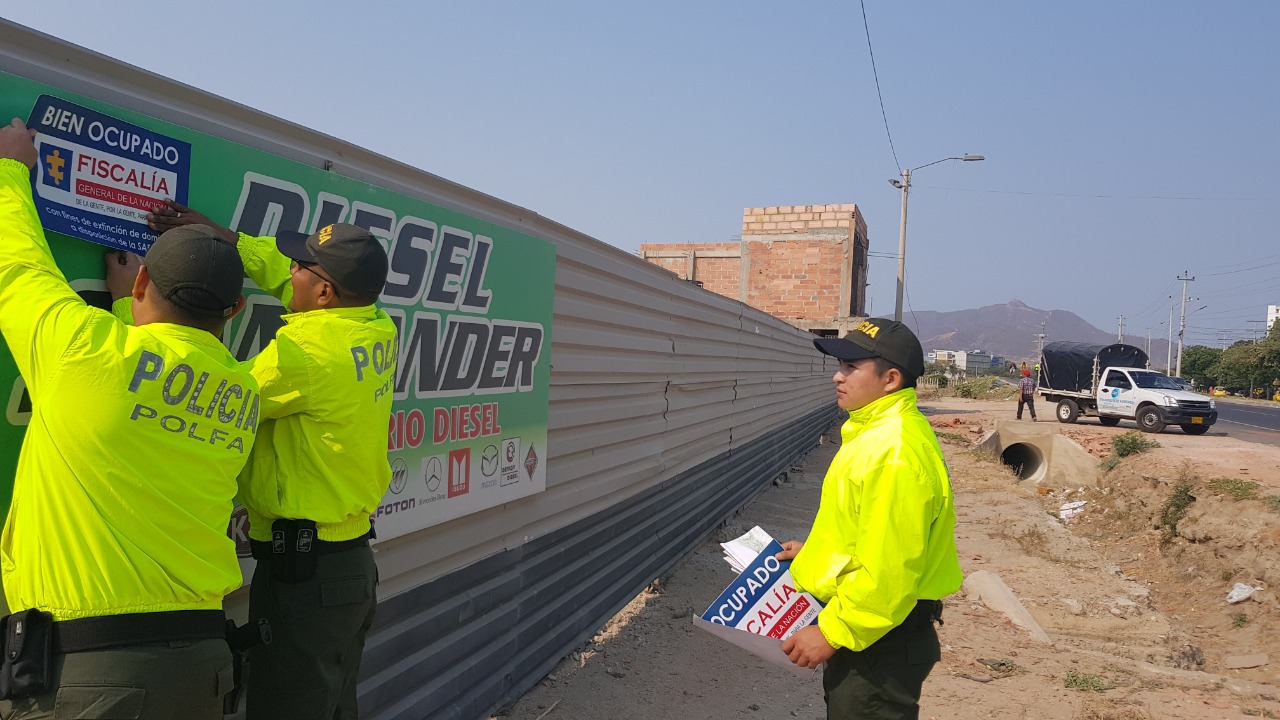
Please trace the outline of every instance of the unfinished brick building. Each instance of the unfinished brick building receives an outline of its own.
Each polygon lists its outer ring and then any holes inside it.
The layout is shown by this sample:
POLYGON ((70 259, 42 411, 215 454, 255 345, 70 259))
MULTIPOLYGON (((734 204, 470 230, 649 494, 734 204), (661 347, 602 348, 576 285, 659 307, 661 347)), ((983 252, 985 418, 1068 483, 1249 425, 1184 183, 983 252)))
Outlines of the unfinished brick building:
POLYGON ((672 271, 683 279, 700 282, 704 288, 741 301, 795 325, 821 335, 842 335, 865 316, 868 246, 866 222, 855 204, 788 206, 744 209, 741 242, 641 245, 639 253, 643 259, 672 271))

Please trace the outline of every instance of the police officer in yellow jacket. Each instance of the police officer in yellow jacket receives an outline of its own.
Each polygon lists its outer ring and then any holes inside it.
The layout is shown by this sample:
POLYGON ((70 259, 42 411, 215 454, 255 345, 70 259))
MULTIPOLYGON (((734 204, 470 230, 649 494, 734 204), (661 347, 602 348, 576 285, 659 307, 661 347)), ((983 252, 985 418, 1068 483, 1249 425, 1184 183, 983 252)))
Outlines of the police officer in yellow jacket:
POLYGON ((841 361, 834 378, 838 406, 850 413, 842 429, 842 443, 824 479, 819 508, 807 540, 785 542, 779 560, 795 558, 790 568, 798 589, 810 592, 825 603, 816 625, 800 630, 782 645, 792 662, 811 669, 825 662, 824 685, 829 718, 916 718, 922 684, 941 654, 934 623, 941 620, 941 598, 956 592, 962 580, 954 539, 955 513, 947 471, 936 436, 916 405, 915 381, 923 372, 923 351, 913 332, 899 322, 873 317, 843 337, 814 339, 816 349, 841 361))
MULTIPOLYGON (((259 442, 242 479, 240 498, 249 512, 251 540, 258 563, 251 584, 250 619, 268 618, 272 627, 273 643, 250 650, 247 707, 248 719, 356 718, 356 684, 365 636, 373 620, 377 574, 368 540, 371 530, 369 518, 389 486, 391 474, 386 451, 397 353, 395 325, 387 314, 374 305, 385 283, 389 261, 380 243, 366 230, 342 223, 325 226, 310 236, 281 232, 276 238, 252 237, 221 228, 228 238, 235 238, 248 276, 261 288, 282 300, 289 311, 274 341, 247 364, 262 387, 262 423, 259 442)), ((153 228, 160 229, 188 222, 209 222, 203 215, 173 202, 149 216, 153 228)))
MULTIPOLYGON (((32 201, 29 169, 38 157, 28 130, 16 119, 0 131, 0 329, 32 398, 32 416, 26 431, 0 547, 5 592, 12 614, 3 619, 4 661, 0 668, 0 716, 7 718, 98 717, 217 719, 222 717, 222 696, 232 688, 232 657, 225 638, 222 598, 241 584, 241 574, 227 526, 237 488, 236 478, 253 449, 260 408, 257 380, 238 364, 218 339, 225 322, 243 307, 243 267, 234 247, 205 226, 166 231, 150 248, 130 288, 138 325, 131 327, 87 304, 73 291, 55 264, 32 201)), ((112 255, 108 284, 120 281, 112 255)))

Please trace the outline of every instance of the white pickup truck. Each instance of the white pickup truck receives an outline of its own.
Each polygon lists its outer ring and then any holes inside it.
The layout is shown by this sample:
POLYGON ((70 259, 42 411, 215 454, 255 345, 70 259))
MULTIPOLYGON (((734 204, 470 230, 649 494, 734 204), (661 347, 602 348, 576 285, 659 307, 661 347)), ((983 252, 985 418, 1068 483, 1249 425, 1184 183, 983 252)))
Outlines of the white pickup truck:
POLYGON ((1146 369, 1147 356, 1140 348, 1124 344, 1090 345, 1081 343, 1055 342, 1044 346, 1041 359, 1038 394, 1047 401, 1057 403, 1056 414, 1060 422, 1073 423, 1081 416, 1097 416, 1102 425, 1115 426, 1122 420, 1134 420, 1144 432, 1159 433, 1169 425, 1177 425, 1190 435, 1205 434, 1218 418, 1213 399, 1181 389, 1176 381, 1165 374, 1146 369))

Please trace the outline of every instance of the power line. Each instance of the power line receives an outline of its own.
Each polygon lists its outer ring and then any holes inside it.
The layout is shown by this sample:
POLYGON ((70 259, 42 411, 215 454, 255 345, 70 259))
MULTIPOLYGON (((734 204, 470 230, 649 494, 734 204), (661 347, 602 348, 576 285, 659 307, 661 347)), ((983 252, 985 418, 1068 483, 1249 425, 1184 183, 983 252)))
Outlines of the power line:
POLYGON ((1200 317, 1216 317, 1253 310, 1255 311, 1259 309, 1259 307, 1257 303, 1246 306, 1224 310, 1221 310, 1205 313, 1200 317))
POLYGON ((1267 278, 1267 279, 1241 284, 1234 287, 1227 291, 1212 293, 1208 293, 1203 297, 1222 298, 1243 297, 1266 294, 1274 291, 1280 288, 1276 278, 1267 278))
POLYGON ((955 190, 961 192, 1052 197, 1095 199, 1152 200, 1185 201, 1234 201, 1275 203, 1277 199, 1271 198, 1208 197, 1190 196, 1137 196, 1094 194, 1049 193, 1045 192, 995 190, 966 188, 945 188, 930 186, 913 185, 913 188, 923 188, 939 190, 955 190))
POLYGON ((1205 277, 1227 275, 1251 271, 1276 265, 1280 265, 1280 261, 1276 261, 1242 269, 1203 275, 1205 277))
MULTIPOLYGON (((1271 255, 1252 260, 1248 260, 1236 263, 1232 263, 1211 268, 1208 270, 1219 270, 1219 269, 1235 267, 1242 265, 1253 265, 1256 263, 1275 258, 1280 258, 1280 255, 1271 255)), ((1205 276, 1210 276, 1218 274, 1227 274, 1225 273, 1206 273, 1205 276)))
POLYGON ((1152 301, 1145 309, 1137 314, 1134 318, 1143 318, 1154 312, 1158 309, 1163 310, 1162 303, 1173 296, 1168 294, 1173 287, 1175 281, 1171 281, 1159 294, 1156 300, 1152 301))
POLYGON ((864 28, 877 92, 887 137, 895 162, 900 174, 902 173, 902 168, 897 156, 892 139, 882 97, 869 30, 869 25, 867 19, 865 8, 865 0, 861 0, 862 15, 864 20, 864 28))

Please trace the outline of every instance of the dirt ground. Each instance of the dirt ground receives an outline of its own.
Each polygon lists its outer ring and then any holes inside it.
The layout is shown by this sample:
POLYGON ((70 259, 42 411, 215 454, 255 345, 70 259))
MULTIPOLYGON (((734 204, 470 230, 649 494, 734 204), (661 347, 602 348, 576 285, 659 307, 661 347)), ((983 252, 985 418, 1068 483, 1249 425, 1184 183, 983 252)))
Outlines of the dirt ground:
MULTIPOLYGON (((1091 419, 1061 429, 1108 466, 1095 485, 1062 488, 1030 485, 971 444, 1014 413, 1012 401, 924 398, 920 404, 938 429, 956 493, 958 550, 966 576, 982 569, 1000 575, 1047 634, 1050 642, 1040 642, 963 590, 945 601, 942 660, 925 684, 922 719, 1177 720, 1254 717, 1280 718, 1280 606, 1274 589, 1280 584, 1280 447, 1246 443, 1217 432, 1194 438, 1174 429, 1152 437, 1160 446, 1115 461, 1112 440, 1134 428, 1104 428, 1091 419), (1236 582, 1260 588, 1249 601, 1229 605, 1225 597, 1236 582), (1066 523, 1057 518, 1061 504, 1085 499, 1085 512, 1066 523)), ((779 539, 804 538, 817 505, 822 477, 839 441, 835 427, 807 457, 698 548, 668 577, 659 579, 523 697, 495 717, 519 720, 825 718, 820 673, 801 677, 785 674, 693 626, 690 618, 702 612, 733 577, 718 544, 758 524, 779 539)))

